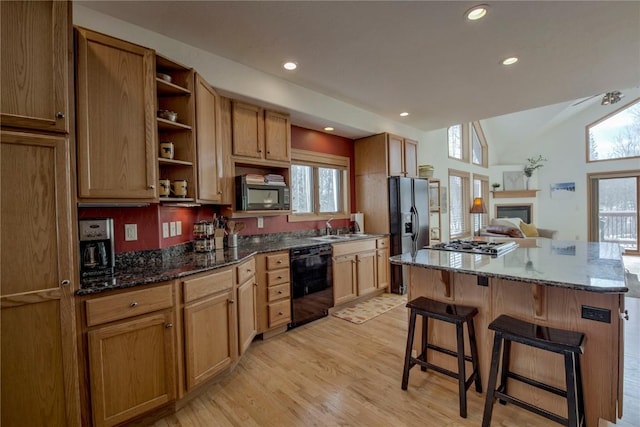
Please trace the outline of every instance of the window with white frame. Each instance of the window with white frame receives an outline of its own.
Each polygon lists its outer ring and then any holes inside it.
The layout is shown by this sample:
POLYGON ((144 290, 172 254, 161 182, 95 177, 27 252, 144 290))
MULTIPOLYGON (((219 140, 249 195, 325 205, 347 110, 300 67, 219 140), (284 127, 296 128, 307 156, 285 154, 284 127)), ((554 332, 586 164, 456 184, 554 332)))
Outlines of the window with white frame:
POLYGON ((488 148, 486 140, 480 124, 479 122, 474 122, 468 127, 470 128, 471 138, 472 163, 484 167, 488 167, 488 148))
POLYGON ((450 126, 447 131, 448 149, 449 157, 460 160, 465 161, 468 159, 467 149, 468 145, 466 141, 463 130, 464 126, 461 124, 455 124, 457 125, 450 126))
POLYGON ((318 218, 339 217, 347 217, 350 211, 349 200, 349 161, 347 157, 337 156, 302 150, 292 150, 291 181, 291 201, 292 213, 289 217, 289 221, 312 220, 318 218))
POLYGON ((587 132, 587 158, 588 162, 617 159, 640 157, 640 98, 633 102, 595 122, 586 127, 587 132))
POLYGON ((470 174, 467 172, 449 169, 449 225, 450 239, 458 238, 469 235, 471 230, 469 209, 470 211, 470 174))

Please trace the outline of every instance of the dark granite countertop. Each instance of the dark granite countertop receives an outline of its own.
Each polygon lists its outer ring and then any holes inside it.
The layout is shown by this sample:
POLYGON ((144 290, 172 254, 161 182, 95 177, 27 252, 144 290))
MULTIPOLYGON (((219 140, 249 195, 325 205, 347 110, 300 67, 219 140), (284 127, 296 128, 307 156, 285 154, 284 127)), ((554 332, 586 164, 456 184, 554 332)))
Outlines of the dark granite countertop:
POLYGON ((521 246, 501 256, 493 258, 487 255, 465 253, 426 249, 420 250, 414 254, 408 253, 391 257, 391 263, 409 265, 523 282, 547 285, 601 293, 621 293, 628 292, 621 249, 618 244, 544 239, 527 239, 529 242, 521 242, 521 246))
POLYGON ((76 295, 85 295, 94 294, 111 290, 128 288, 170 280, 219 268, 239 263, 258 253, 265 253, 326 244, 334 244, 358 240, 381 237, 385 235, 373 234, 360 234, 326 239, 321 236, 307 236, 299 237, 263 235, 240 239, 238 247, 204 253, 188 252, 165 259, 160 263, 153 263, 133 267, 117 268, 114 276, 106 278, 86 278, 81 281, 81 288, 76 291, 76 295))

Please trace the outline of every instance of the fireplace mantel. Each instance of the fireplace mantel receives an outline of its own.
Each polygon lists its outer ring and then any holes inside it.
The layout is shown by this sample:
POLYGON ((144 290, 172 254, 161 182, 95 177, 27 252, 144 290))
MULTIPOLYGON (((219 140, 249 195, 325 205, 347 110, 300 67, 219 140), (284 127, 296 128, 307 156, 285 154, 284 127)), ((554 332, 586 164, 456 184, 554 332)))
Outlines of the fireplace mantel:
POLYGON ((541 190, 533 189, 535 190, 521 190, 499 191, 492 191, 493 198, 521 198, 536 197, 537 195, 536 193, 541 190))

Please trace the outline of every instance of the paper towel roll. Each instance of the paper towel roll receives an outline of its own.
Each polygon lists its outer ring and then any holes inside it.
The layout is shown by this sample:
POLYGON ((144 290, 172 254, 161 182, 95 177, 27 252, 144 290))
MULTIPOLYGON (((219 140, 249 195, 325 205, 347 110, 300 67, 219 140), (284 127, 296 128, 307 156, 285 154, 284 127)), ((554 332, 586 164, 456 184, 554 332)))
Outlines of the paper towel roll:
POLYGON ((364 214, 359 212, 357 213, 352 213, 351 216, 351 221, 353 221, 357 223, 357 229, 356 233, 360 234, 364 233, 364 214))

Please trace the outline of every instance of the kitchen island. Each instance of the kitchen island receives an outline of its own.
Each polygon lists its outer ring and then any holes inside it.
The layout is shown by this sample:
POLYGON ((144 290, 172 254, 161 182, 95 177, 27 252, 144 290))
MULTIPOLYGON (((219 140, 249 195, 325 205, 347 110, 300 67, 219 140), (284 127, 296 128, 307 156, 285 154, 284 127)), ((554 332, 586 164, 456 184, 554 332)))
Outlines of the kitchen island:
MULTIPOLYGON (((444 302, 478 307, 479 313, 475 319, 475 326, 483 388, 486 393, 493 338, 493 333, 488 330, 488 324, 502 313, 542 325, 582 332, 586 337, 582 364, 587 426, 597 426, 599 418, 613 422, 622 415, 624 294, 627 290, 620 248, 616 244, 540 239, 527 239, 518 247, 498 257, 487 255, 426 249, 391 257, 391 263, 406 266, 409 300, 421 296, 444 302)), ((514 344, 512 351, 512 370, 560 388, 565 388, 563 360, 559 355, 514 344)), ((541 390, 513 381, 509 383, 510 391, 522 399, 562 415, 566 415, 566 401, 541 390)), ((455 328, 442 322, 429 322, 430 343, 455 349, 455 328)), ((431 352, 429 359, 456 371, 456 359, 431 352)), ((416 336, 415 349, 420 347, 420 337, 416 336)))

